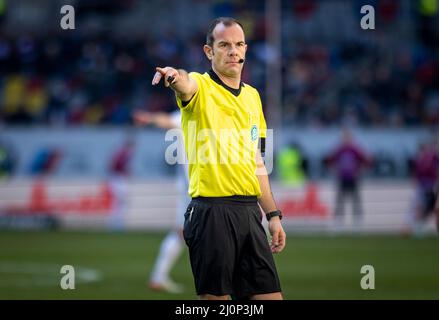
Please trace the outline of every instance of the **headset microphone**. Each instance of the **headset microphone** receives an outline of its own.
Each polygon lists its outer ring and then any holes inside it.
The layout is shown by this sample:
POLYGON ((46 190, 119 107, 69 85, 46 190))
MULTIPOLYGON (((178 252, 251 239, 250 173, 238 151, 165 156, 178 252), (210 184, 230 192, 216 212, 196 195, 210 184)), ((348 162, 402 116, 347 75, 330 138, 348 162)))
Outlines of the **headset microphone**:
POLYGON ((245 60, 241 58, 241 60, 240 58, 238 62, 242 64, 242 62, 243 64, 245 60))

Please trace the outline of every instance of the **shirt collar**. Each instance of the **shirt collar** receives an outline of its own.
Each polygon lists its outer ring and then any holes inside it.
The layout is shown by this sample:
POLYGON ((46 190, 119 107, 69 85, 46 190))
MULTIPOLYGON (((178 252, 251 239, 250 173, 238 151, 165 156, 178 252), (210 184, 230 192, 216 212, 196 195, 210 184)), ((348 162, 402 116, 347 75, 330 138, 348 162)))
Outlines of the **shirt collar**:
POLYGON ((235 96, 239 96, 242 87, 244 87, 244 84, 241 80, 240 83, 240 87, 237 89, 232 88, 225 84, 213 70, 214 69, 210 69, 208 72, 209 75, 211 79, 223 87, 230 92, 235 96))

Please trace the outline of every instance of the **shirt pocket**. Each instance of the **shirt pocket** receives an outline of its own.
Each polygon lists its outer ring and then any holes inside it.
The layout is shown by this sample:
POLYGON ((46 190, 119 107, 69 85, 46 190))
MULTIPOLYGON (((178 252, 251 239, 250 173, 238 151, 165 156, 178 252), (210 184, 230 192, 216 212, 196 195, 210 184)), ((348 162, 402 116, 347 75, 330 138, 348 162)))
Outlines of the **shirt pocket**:
POLYGON ((187 208, 184 216, 183 237, 189 248, 194 242, 196 242, 200 236, 200 225, 202 221, 204 214, 204 209, 202 204, 195 202, 191 202, 187 208))
POLYGON ((194 204, 190 203, 186 210, 186 211, 184 215, 184 219, 183 236, 186 243, 189 246, 194 235, 194 227, 193 218, 196 207, 194 204))

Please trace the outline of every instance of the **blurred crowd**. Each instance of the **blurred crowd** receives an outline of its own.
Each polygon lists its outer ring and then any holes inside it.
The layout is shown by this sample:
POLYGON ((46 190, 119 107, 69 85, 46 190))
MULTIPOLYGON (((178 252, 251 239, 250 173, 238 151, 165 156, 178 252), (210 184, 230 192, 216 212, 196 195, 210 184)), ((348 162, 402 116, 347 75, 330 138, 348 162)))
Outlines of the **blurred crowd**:
MULTIPOLYGON (((172 65, 199 72, 207 71, 209 66, 202 50, 207 26, 202 25, 198 31, 184 38, 173 29, 157 30, 138 36, 118 36, 103 32, 91 35, 78 32, 19 33, 13 35, 0 31, 0 122, 9 125, 58 125, 63 126, 108 124, 122 125, 131 123, 131 113, 136 109, 167 112, 175 109, 175 99, 163 88, 152 88, 151 81, 155 66, 172 65)), ((296 41, 288 27, 282 37, 282 124, 286 126, 300 125, 329 126, 351 123, 361 126, 407 127, 439 124, 439 99, 437 43, 429 43, 418 36, 395 45, 385 41, 367 41, 361 38, 344 39, 339 41, 322 41, 318 38, 296 41)), ((264 100, 266 77, 266 63, 273 60, 273 50, 267 44, 262 2, 257 0, 250 11, 241 1, 216 1, 211 15, 233 14, 242 21, 246 29, 249 47, 243 79, 259 89, 264 100)), ((284 25, 288 25, 288 19, 298 19, 305 24, 307 20, 319 19, 315 13, 318 1, 298 1, 286 7, 296 15, 283 15, 284 25)), ((415 15, 406 19, 417 19, 415 15)), ((202 2, 194 1, 194 5, 202 2)))
POLYGON ((285 64, 285 85, 283 89, 284 103, 284 125, 305 123, 309 125, 325 126, 349 124, 371 127, 405 127, 429 125, 437 125, 439 121, 439 63, 428 51, 421 47, 387 48, 352 42, 340 45, 326 46, 318 45, 301 47, 285 64))
POLYGON ((1 105, 1 118, 8 124, 46 124, 57 125, 108 124, 125 124, 131 122, 131 111, 136 108, 146 108, 150 110, 169 110, 174 108, 172 97, 164 90, 158 89, 153 91, 150 84, 155 65, 164 63, 176 65, 183 65, 182 46, 178 39, 165 37, 159 41, 148 39, 135 39, 129 40, 113 39, 103 36, 88 39, 72 37, 65 38, 57 36, 42 38, 23 35, 15 39, 0 37, 1 80, 0 89, 2 93, 1 105))

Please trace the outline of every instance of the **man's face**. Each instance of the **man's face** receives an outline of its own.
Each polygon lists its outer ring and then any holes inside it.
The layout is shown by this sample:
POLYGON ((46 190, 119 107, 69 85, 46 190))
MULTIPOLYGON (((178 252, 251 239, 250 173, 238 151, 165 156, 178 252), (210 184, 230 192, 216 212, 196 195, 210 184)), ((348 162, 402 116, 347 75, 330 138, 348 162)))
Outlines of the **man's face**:
POLYGON ((215 28, 213 32, 214 41, 213 48, 205 46, 206 55, 211 59, 214 70, 228 77, 235 77, 240 75, 244 64, 237 62, 241 59, 244 59, 247 48, 247 44, 245 42, 245 38, 244 33, 240 26, 236 24, 227 27, 220 23, 215 28))

